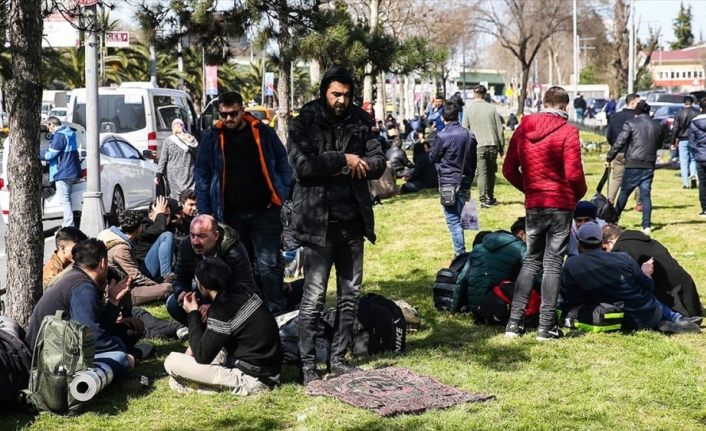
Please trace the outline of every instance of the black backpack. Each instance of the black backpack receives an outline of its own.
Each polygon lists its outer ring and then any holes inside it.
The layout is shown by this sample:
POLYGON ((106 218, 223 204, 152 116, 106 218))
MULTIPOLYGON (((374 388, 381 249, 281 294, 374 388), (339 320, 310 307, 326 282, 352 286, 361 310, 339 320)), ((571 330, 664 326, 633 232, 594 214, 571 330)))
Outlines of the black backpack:
POLYGON ((470 252, 466 252, 456 257, 452 262, 449 268, 445 268, 438 271, 433 288, 433 295, 434 305, 438 310, 449 311, 453 311, 453 294, 456 287, 456 283, 458 275, 462 270, 468 259, 470 252))
POLYGON ((392 301, 380 295, 370 293, 363 296, 359 301, 357 318, 359 325, 358 331, 354 332, 352 353, 355 355, 375 354, 385 352, 403 353, 406 347, 406 322, 401 309, 392 301))
POLYGON ((28 387, 29 374, 31 366, 32 353, 22 340, 6 331, 0 329, 0 407, 5 408, 10 408, 18 406, 18 397, 21 391, 28 387))
POLYGON ((608 180, 610 168, 606 168, 601 179, 597 185, 596 192, 590 201, 597 207, 597 217, 609 223, 617 223, 619 216, 613 205, 609 201, 601 192, 603 187, 608 180))

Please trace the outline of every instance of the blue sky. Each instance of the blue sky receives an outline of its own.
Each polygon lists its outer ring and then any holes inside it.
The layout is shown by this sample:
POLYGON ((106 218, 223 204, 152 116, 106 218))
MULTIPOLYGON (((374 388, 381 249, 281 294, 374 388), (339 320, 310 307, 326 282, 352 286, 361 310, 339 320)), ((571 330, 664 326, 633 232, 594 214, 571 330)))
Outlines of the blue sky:
MULTIPOLYGON (((665 45, 674 40, 672 27, 673 21, 679 10, 681 0, 634 0, 636 16, 640 23, 639 32, 639 37, 646 37, 648 33, 648 26, 661 27, 662 44, 665 45)), ((683 0, 685 6, 691 6, 692 12, 692 32, 698 42, 701 30, 706 41, 706 0, 683 0)))

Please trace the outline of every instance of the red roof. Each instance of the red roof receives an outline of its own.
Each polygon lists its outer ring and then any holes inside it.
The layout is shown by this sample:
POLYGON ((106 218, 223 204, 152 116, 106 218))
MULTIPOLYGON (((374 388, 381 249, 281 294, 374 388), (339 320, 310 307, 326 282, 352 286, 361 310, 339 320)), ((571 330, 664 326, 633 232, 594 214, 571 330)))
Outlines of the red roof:
POLYGON ((691 47, 679 50, 669 51, 653 51, 651 58, 652 63, 667 62, 693 62, 702 63, 706 58, 706 45, 699 45, 697 46, 691 47))

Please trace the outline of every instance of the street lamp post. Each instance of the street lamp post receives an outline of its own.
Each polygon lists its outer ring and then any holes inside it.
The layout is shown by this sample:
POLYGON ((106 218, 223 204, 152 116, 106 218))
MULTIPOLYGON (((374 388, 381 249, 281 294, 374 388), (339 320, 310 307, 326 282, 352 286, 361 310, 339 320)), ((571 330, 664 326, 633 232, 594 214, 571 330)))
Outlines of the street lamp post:
POLYGON ((87 30, 87 41, 85 45, 86 110, 87 189, 84 195, 80 229, 90 237, 94 237, 105 228, 104 213, 100 183, 100 155, 98 149, 99 134, 98 127, 98 80, 97 71, 98 65, 97 56, 96 1, 85 0, 82 2, 87 30))

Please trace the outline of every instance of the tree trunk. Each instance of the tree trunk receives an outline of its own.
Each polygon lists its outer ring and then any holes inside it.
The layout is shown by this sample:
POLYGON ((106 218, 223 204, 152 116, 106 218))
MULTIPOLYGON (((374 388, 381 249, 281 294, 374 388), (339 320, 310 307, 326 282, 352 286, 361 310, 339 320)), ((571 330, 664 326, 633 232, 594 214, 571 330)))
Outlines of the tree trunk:
POLYGON ((310 82, 312 88, 318 88, 321 80, 323 67, 322 66, 317 59, 312 59, 310 63, 310 82))
POLYGON ((519 118, 519 116, 523 115, 525 105, 525 101, 527 97, 527 85, 529 80, 531 63, 524 64, 523 62, 522 67, 522 74, 518 104, 517 114, 519 118))
POLYGON ((290 98, 291 90, 290 79, 292 59, 286 55, 281 55, 279 63, 279 77, 277 87, 279 103, 277 113, 278 117, 277 122, 277 132, 283 143, 287 143, 290 120, 290 98))
POLYGON ((10 138, 12 145, 8 157, 8 187, 11 192, 9 221, 6 237, 7 259, 7 314, 25 328, 35 305, 42 293, 41 282, 44 240, 41 218, 41 174, 39 158, 39 133, 42 86, 41 75, 42 57, 41 40, 43 25, 41 14, 43 1, 35 0, 12 0, 10 4, 10 47, 13 76, 9 83, 8 97, 10 114, 10 138))

